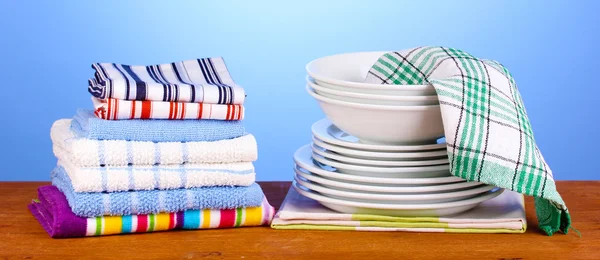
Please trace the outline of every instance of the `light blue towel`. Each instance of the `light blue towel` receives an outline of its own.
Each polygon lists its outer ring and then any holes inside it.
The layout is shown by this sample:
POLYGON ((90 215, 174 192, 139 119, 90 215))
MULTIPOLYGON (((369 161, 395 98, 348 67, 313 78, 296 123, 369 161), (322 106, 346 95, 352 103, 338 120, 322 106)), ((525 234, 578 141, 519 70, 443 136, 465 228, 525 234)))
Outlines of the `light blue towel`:
POLYGON ((244 126, 241 120, 230 121, 220 120, 161 120, 155 119, 111 120, 106 120, 98 118, 94 115, 92 110, 86 109, 78 109, 73 119, 71 128, 78 137, 100 140, 116 140, 139 141, 164 142, 187 142, 214 141, 237 138, 246 134, 244 126))
POLYGON ((70 179, 62 167, 58 166, 51 173, 52 184, 64 193, 73 212, 77 215, 83 217, 94 217, 106 215, 119 215, 152 214, 163 212, 176 212, 186 210, 215 209, 229 209, 260 206, 264 198, 264 194, 260 186, 255 183, 249 186, 216 186, 199 188, 164 190, 137 191, 123 192, 74 192, 70 179))

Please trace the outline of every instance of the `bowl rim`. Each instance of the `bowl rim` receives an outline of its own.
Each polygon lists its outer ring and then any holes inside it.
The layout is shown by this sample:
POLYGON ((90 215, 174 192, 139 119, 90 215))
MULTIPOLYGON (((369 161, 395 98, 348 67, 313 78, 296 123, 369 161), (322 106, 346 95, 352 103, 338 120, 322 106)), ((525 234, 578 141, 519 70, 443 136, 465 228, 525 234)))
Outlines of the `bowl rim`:
POLYGON ((362 52, 357 52, 339 53, 320 57, 312 60, 305 65, 305 69, 308 74, 309 75, 316 80, 340 86, 365 89, 386 90, 411 91, 423 91, 433 87, 431 84, 423 85, 404 85, 400 86, 394 85, 386 85, 371 83, 365 83, 342 80, 319 75, 319 74, 314 72, 311 68, 316 64, 321 61, 328 58, 353 54, 368 53, 379 53, 382 55, 392 51, 364 51, 362 52))
POLYGON ((397 95, 370 94, 337 90, 322 86, 315 83, 311 81, 309 76, 307 74, 306 78, 307 84, 313 89, 334 95, 348 97, 358 98, 370 100, 398 101, 413 102, 424 101, 422 102, 433 101, 439 100, 438 99, 437 95, 419 95, 415 96, 397 95))
POLYGON ((364 104, 339 100, 325 97, 318 94, 311 88, 306 84, 306 90, 313 98, 317 99, 317 101, 336 105, 354 108, 358 108, 374 110, 395 111, 425 111, 435 109, 440 109, 440 105, 413 106, 407 105, 382 105, 364 104))

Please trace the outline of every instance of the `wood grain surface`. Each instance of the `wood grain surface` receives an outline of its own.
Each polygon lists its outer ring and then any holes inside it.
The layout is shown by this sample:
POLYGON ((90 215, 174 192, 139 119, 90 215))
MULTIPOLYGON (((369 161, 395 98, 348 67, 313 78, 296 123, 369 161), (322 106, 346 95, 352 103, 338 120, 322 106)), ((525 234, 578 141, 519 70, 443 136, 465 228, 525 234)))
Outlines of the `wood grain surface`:
MULTIPOLYGON (((537 227, 532 198, 528 197, 526 203, 528 229, 525 234, 458 234, 436 233, 378 232, 276 230, 265 227, 188 231, 178 231, 67 239, 51 239, 27 210, 27 205, 36 195, 36 188, 47 183, 41 182, 0 182, 0 259, 360 259, 575 259, 600 259, 600 181, 558 181, 557 186, 572 214, 573 226, 581 232, 581 237, 571 230, 567 235, 560 233, 550 236, 543 234, 537 227)), ((278 208, 290 186, 290 182, 259 182, 273 206, 278 208)))

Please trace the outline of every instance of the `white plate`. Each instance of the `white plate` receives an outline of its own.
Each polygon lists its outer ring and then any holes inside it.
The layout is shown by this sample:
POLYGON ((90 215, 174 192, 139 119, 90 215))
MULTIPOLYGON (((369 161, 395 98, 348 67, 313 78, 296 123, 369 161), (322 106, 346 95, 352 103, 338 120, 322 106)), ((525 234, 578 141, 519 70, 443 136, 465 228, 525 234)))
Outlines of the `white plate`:
POLYGON ((325 158, 351 164, 371 166, 420 166, 437 165, 448 164, 449 162, 447 158, 442 159, 438 159, 418 161, 410 161, 388 160, 381 160, 363 159, 344 156, 344 155, 331 152, 313 143, 312 148, 313 153, 321 156, 325 158))
POLYGON ((332 169, 327 170, 318 165, 312 158, 312 154, 310 145, 306 145, 296 150, 293 157, 296 164, 310 172, 326 178, 349 183, 358 183, 374 185, 382 184, 389 185, 430 185, 450 183, 466 183, 466 180, 453 176, 437 178, 389 178, 369 177, 350 175, 337 172, 332 169))
POLYGON ((324 178, 318 176, 300 168, 296 167, 294 170, 295 174, 305 179, 333 189, 355 192, 385 193, 404 194, 428 194, 443 193, 451 191, 464 190, 483 185, 482 183, 476 182, 466 182, 446 184, 421 186, 419 185, 405 186, 385 185, 383 184, 377 185, 349 183, 336 180, 331 180, 324 178))
POLYGON ((319 194, 313 191, 308 191, 299 187, 298 183, 293 183, 293 187, 299 193, 304 196, 317 201, 326 207, 339 212, 353 214, 368 214, 388 216, 395 216, 414 217, 418 216, 425 217, 436 217, 452 215, 472 209, 480 203, 498 196, 505 190, 503 189, 496 189, 466 200, 441 203, 427 204, 393 204, 373 203, 357 202, 330 198, 319 194))
POLYGON ((312 137, 313 143, 320 147, 328 150, 332 152, 337 153, 349 157, 362 159, 375 160, 383 160, 406 161, 420 161, 428 159, 439 159, 448 158, 447 151, 446 149, 422 152, 382 152, 358 150, 325 143, 314 136, 312 137))
POLYGON ((348 200, 360 202, 375 203, 409 204, 440 203, 466 199, 491 190, 495 188, 494 186, 484 185, 466 190, 452 192, 433 194, 382 194, 362 192, 353 192, 329 188, 307 180, 303 180, 299 175, 294 176, 296 182, 302 186, 328 197, 344 200, 348 200))
POLYGON ((324 142, 331 144, 354 149, 372 151, 418 151, 435 150, 446 149, 446 144, 443 138, 436 140, 442 143, 433 143, 418 145, 384 145, 361 143, 359 139, 346 133, 333 124, 329 119, 325 118, 314 123, 311 128, 313 135, 324 142))
POLYGON ((334 99, 365 104, 386 105, 409 106, 435 105, 439 105, 439 101, 437 95, 419 96, 409 96, 383 95, 359 93, 347 91, 338 90, 318 85, 308 76, 306 76, 306 82, 317 94, 334 99))
POLYGON ((425 178, 450 176, 449 165, 419 166, 421 167, 386 167, 366 166, 349 164, 335 161, 324 158, 318 155, 313 155, 313 159, 320 163, 337 169, 338 172, 362 176, 396 178, 413 178, 418 177, 425 178))

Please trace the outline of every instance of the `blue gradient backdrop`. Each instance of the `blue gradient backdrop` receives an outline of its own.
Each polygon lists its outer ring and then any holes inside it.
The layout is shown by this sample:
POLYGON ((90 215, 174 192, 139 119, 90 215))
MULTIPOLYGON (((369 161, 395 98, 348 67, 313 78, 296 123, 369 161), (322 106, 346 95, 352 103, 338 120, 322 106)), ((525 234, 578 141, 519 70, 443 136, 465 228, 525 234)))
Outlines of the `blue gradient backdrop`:
POLYGON ((324 115, 304 89, 305 64, 318 57, 343 52, 400 49, 423 45, 441 45, 462 49, 480 57, 495 59, 506 65, 516 78, 533 126, 538 145, 554 172, 556 179, 598 179, 596 136, 600 129, 598 71, 600 67, 600 54, 598 50, 600 1, 323 1, 143 1, 1 1, 0 8, 0 123, 0 161, 2 166, 0 180, 47 180, 56 161, 52 154, 49 130, 53 120, 72 116, 77 107, 92 107, 85 81, 93 74, 89 64, 96 62, 111 62, 131 64, 150 64, 210 56, 223 56, 235 80, 248 89, 246 128, 257 137, 259 145, 258 180, 291 180, 292 155, 296 149, 310 141, 310 125, 324 115))

